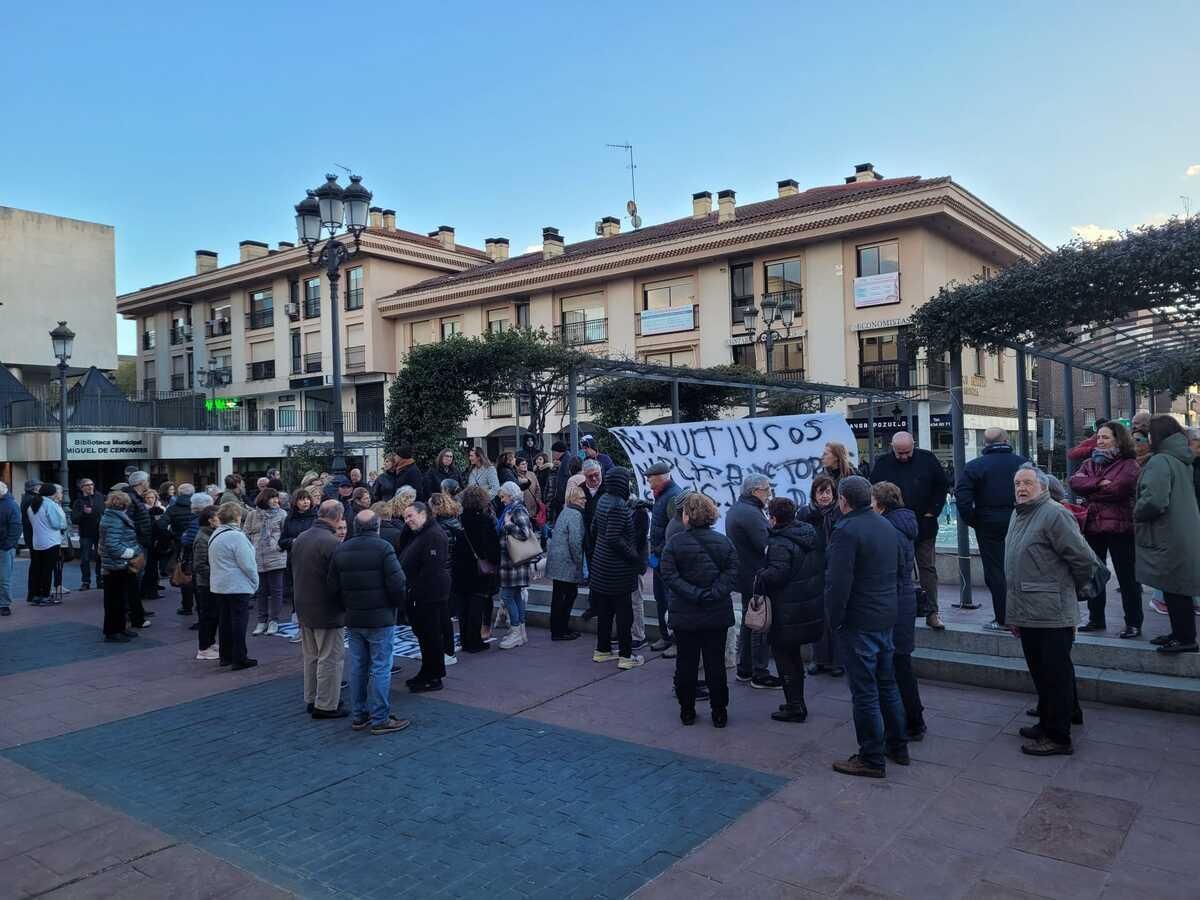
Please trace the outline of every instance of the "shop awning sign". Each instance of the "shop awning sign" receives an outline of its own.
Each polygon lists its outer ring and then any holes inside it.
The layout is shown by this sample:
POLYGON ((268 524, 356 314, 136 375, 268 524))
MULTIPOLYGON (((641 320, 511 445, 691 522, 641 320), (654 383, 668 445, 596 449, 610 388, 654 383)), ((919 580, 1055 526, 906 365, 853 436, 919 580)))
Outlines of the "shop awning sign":
POLYGON ((67 434, 67 448, 68 458, 122 459, 136 459, 150 457, 150 451, 146 435, 138 432, 120 433, 87 432, 81 433, 67 434))

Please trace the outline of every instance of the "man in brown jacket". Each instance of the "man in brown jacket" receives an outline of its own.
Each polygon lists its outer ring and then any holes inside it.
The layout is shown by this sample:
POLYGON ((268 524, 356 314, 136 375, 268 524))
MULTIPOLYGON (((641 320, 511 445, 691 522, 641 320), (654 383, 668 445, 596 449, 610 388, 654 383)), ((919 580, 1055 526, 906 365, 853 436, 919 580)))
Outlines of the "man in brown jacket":
POLYGON ((343 506, 339 500, 329 499, 321 503, 316 522, 293 541, 288 560, 293 578, 295 608, 300 622, 304 665, 304 692, 308 711, 314 719, 345 718, 349 711, 339 703, 345 652, 343 631, 345 614, 328 596, 325 586, 329 561, 338 545, 337 527, 343 516, 343 506))

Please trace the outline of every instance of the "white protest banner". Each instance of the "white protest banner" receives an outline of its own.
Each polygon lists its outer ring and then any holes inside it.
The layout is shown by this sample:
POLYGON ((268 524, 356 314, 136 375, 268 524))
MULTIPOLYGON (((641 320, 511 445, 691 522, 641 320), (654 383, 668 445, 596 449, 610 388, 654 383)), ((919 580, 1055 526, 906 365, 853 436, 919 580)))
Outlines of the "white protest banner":
POLYGON ((737 501, 745 476, 762 473, 771 479, 774 495, 790 498, 799 506, 809 503, 811 480, 817 472, 826 442, 842 443, 857 466, 857 443, 842 413, 826 413, 659 425, 618 427, 611 430, 627 452, 637 478, 639 495, 653 500, 644 472, 657 461, 670 463, 675 483, 703 492, 716 502, 721 518, 717 527, 723 530, 724 513, 737 501))

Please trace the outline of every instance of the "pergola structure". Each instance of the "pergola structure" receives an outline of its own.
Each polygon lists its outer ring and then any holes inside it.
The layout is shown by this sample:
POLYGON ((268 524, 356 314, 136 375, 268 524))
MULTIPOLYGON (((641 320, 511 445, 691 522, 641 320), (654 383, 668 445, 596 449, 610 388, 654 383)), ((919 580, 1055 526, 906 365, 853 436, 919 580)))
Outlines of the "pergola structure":
MULTIPOLYGON (((1064 366, 1065 439, 1068 447, 1075 445, 1073 375, 1075 367, 1103 378, 1103 416, 1112 417, 1111 396, 1114 381, 1128 385, 1131 412, 1137 409, 1139 389, 1148 391, 1152 413, 1155 390, 1179 394, 1200 380, 1200 218, 1189 218, 1126 233, 1120 239, 1098 243, 1072 242, 1034 261, 1021 260, 990 279, 946 287, 912 315, 917 338, 932 354, 950 352, 950 391, 955 471, 961 474, 964 464, 962 347, 969 345, 996 350, 1013 349, 1017 358, 1017 397, 1021 452, 1028 457, 1026 361, 1030 356, 1064 366)), ((958 556, 962 604, 971 606, 968 523, 958 520, 958 556)))

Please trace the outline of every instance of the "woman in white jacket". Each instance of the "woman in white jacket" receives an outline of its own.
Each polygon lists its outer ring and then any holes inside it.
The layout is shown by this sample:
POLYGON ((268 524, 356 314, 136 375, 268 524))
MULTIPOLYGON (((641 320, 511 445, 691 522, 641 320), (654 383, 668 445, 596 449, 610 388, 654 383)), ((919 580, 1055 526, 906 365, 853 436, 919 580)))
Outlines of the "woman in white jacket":
POLYGON ((209 540, 210 594, 219 611, 218 629, 221 666, 231 666, 235 670, 250 668, 257 665, 257 660, 247 657, 246 634, 250 601, 258 590, 259 578, 254 549, 249 540, 239 527, 242 519, 243 507, 237 503, 230 502, 221 505, 218 511, 219 526, 214 530, 209 540))
POLYGON ((41 485, 39 492, 32 500, 26 512, 32 526, 31 560, 27 595, 29 604, 37 606, 59 605, 62 601, 52 596, 52 580, 61 552, 63 537, 68 526, 65 513, 57 500, 61 501, 61 489, 57 485, 46 483, 41 485))

